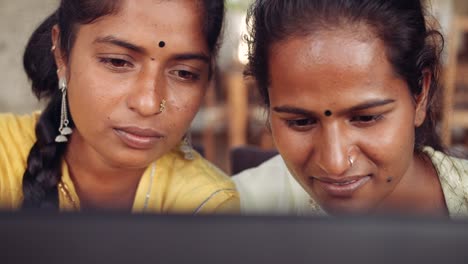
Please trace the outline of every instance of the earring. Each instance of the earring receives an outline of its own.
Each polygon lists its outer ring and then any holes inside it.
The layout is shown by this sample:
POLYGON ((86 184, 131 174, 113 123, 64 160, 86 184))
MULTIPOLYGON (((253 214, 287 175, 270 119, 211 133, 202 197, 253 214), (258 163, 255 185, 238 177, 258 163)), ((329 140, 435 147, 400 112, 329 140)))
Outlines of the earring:
POLYGON ((193 149, 191 142, 190 133, 187 133, 184 137, 179 147, 179 150, 184 154, 184 158, 187 160, 194 160, 193 149))
POLYGON ((353 167, 354 161, 351 157, 352 156, 348 156, 348 160, 350 165, 350 168, 353 167))
POLYGON ((166 107, 166 100, 164 99, 163 98, 160 104, 159 113, 165 112, 164 111, 166 107))
POLYGON ((58 131, 61 133, 55 138, 55 142, 60 143, 67 142, 68 140, 67 136, 73 133, 72 129, 68 126, 69 123, 67 109, 67 101, 66 95, 67 91, 67 87, 65 78, 60 78, 59 81, 59 89, 62 93, 61 109, 60 120, 60 125, 58 131))

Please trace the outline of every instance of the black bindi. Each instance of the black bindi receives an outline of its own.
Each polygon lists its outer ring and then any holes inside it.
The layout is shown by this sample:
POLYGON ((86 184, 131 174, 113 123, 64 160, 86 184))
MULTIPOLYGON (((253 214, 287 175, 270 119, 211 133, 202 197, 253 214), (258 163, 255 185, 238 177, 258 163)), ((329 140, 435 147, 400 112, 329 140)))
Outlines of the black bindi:
POLYGON ((332 115, 332 112, 329 110, 327 110, 323 113, 326 114, 324 115, 328 117, 332 115))
POLYGON ((161 49, 162 48, 165 47, 166 43, 164 41, 160 41, 158 45, 161 49))

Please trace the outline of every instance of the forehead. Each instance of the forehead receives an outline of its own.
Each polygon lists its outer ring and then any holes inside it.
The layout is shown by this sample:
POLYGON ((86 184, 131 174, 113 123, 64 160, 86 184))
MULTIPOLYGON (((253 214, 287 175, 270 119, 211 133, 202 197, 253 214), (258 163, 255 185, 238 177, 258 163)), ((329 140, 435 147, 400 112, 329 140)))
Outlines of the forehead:
POLYGON ((387 58, 383 42, 370 31, 361 28, 361 30, 353 29, 340 29, 328 31, 321 31, 305 36, 292 37, 274 44, 269 52, 270 96, 274 99, 277 92, 287 88, 288 92, 280 97, 295 96, 297 101, 301 99, 297 98, 298 93, 313 93, 317 96, 334 98, 345 93, 365 95, 374 92, 378 92, 379 89, 391 86, 391 82, 399 79, 389 62, 387 58))
POLYGON ((203 10, 198 0, 137 0, 139 1, 131 0, 126 0, 122 2, 121 7, 116 15, 128 23, 133 21, 128 21, 137 17, 139 21, 144 21, 150 23, 155 23, 155 26, 162 25, 174 25, 181 22, 185 22, 187 24, 196 23, 196 25, 200 25, 200 21, 203 10))
POLYGON ((143 46, 146 44, 151 45, 162 40, 168 45, 177 43, 177 46, 183 47, 198 46, 205 46, 202 23, 202 14, 203 10, 198 1, 188 0, 175 0, 171 1, 165 0, 141 0, 135 1, 131 0, 127 0, 122 2, 117 13, 108 15, 100 18, 93 23, 80 26, 79 33, 91 35, 100 35, 102 36, 111 35, 115 37, 124 39, 143 46))
POLYGON ((372 33, 366 29, 364 32, 351 30, 341 30, 321 31, 311 34, 303 36, 293 36, 289 38, 273 44, 270 50, 270 54, 269 66, 273 68, 280 66, 285 62, 291 62, 294 70, 310 70, 315 67, 319 70, 327 66, 334 66, 341 73, 345 73, 351 68, 361 69, 366 67, 385 64, 389 64, 385 51, 384 43, 378 37, 365 36, 372 33))

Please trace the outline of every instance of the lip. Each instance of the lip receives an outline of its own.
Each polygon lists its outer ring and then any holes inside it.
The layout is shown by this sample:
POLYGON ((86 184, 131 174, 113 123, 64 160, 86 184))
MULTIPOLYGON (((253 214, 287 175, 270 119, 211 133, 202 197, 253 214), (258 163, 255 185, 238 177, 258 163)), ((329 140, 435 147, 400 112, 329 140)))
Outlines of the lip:
POLYGON ((327 193, 331 196, 343 198, 347 198, 351 197, 354 192, 366 184, 370 180, 371 176, 369 174, 364 176, 357 176, 341 178, 337 180, 329 178, 310 178, 315 181, 316 181, 321 188, 327 193))
POLYGON ((164 135, 155 130, 147 128, 141 128, 134 126, 128 126, 126 127, 118 127, 113 129, 115 133, 122 141, 126 145, 131 148, 138 149, 149 149, 153 147, 157 142, 165 137, 164 135))

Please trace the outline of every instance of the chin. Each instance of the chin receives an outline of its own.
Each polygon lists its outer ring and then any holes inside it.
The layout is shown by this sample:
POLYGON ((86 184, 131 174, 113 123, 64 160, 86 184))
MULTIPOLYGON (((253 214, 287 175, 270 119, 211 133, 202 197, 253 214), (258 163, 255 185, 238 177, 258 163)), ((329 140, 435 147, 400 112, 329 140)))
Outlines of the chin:
POLYGON ((123 155, 116 155, 112 157, 111 158, 116 165, 122 168, 129 168, 127 169, 136 168, 142 168, 146 167, 152 162, 156 160, 155 155, 149 155, 149 153, 136 153, 128 154, 130 153, 126 153, 123 155))
POLYGON ((328 201, 322 204, 323 209, 329 214, 334 215, 366 215, 370 214, 371 210, 371 206, 367 204, 363 204, 362 202, 358 201, 354 201, 351 199, 345 199, 347 200, 332 201, 328 201))

